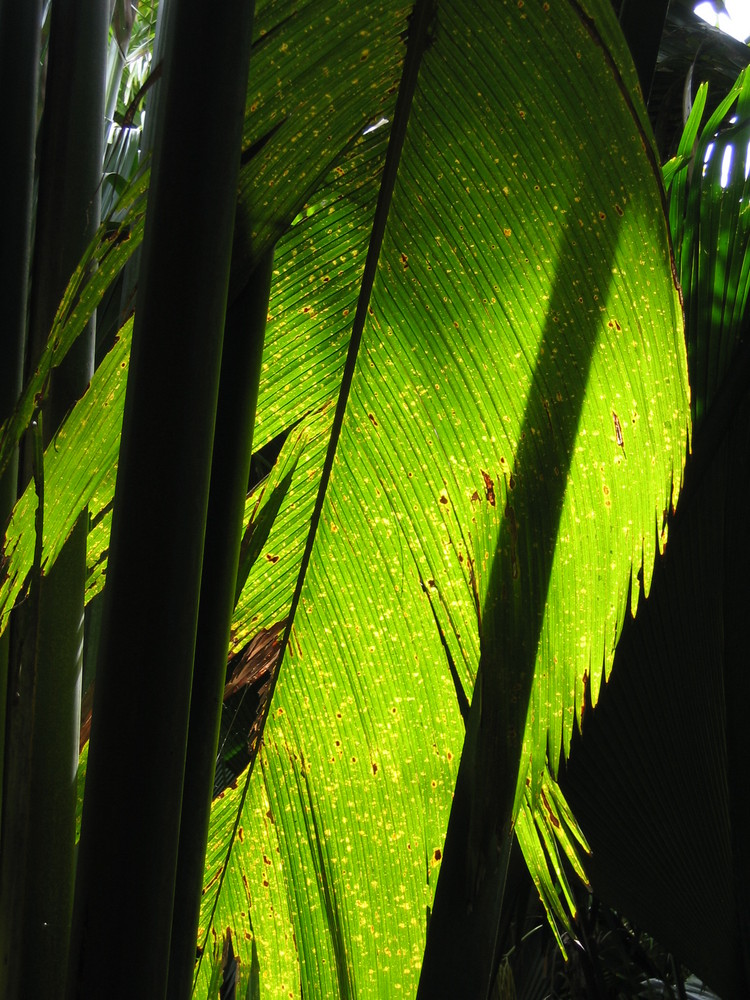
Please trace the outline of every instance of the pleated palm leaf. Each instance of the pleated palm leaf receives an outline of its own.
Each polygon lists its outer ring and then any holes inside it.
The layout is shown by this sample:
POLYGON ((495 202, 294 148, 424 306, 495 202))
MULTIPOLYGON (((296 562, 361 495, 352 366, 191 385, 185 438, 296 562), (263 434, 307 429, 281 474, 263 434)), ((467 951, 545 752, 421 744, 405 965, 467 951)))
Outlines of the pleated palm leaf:
MULTIPOLYGON (((563 924, 571 916, 561 856, 577 865, 586 848, 554 778, 584 704, 596 701, 633 593, 647 593, 668 511, 679 493, 690 418, 680 302, 673 276, 660 171, 629 57, 607 2, 582 4, 401 4, 265 3, 256 10, 229 295, 236 303, 275 245, 253 448, 287 435, 274 471, 248 500, 229 652, 243 658, 260 635, 279 632, 278 679, 255 768, 214 802, 200 917, 198 996, 209 990, 230 927, 233 952, 262 995, 379 996, 417 989, 426 948, 421 992, 486 997, 493 981, 495 937, 509 847, 516 832, 549 910, 563 924)), ((45 460, 44 547, 36 562, 44 573, 84 501, 90 503, 90 596, 103 583, 130 330, 128 323, 45 460)), ((51 343, 67 345, 142 236, 142 192, 134 188, 118 229, 105 229, 91 251, 100 269, 64 306, 51 343)), ((35 557, 30 493, 6 540, 2 614, 16 601, 35 557)), ((4 440, 20 434, 45 374, 42 366, 4 440)), ((51 348, 43 364, 55 364, 65 347, 51 348)))

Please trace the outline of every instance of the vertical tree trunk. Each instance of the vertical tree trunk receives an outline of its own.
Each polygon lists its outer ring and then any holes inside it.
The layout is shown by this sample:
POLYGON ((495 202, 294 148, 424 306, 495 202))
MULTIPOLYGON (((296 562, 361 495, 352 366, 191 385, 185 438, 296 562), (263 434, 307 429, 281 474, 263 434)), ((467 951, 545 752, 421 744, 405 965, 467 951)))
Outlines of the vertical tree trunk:
MULTIPOLYGON (((50 574, 36 579, 37 598, 15 612, 13 625, 18 641, 14 672, 18 680, 13 706, 8 762, 12 774, 7 804, 15 836, 4 844, 4 866, 13 871, 12 885, 4 886, 2 923, 7 975, 5 996, 60 996, 64 988, 74 885, 74 848, 82 635, 87 525, 84 513, 50 574)), ((107 0, 56 0, 52 8, 46 97, 38 146, 40 158, 27 365, 41 353, 67 282, 98 225, 104 106, 104 69, 108 16, 107 0)), ((67 410, 85 390, 93 370, 93 324, 54 376, 44 408, 45 445, 67 410)), ((35 51, 31 70, 38 75, 38 58, 35 51)), ((33 27, 38 37, 41 26, 38 19, 33 27)))
POLYGON ((80 998, 100 998, 103 982, 110 997, 164 997, 166 989, 193 664, 215 418, 251 34, 252 3, 236 0, 208 9, 196 0, 182 0, 169 17, 146 233, 144 241, 115 501, 78 867, 72 992, 80 998))
MULTIPOLYGON (((0 0, 0 86, 3 93, 15 95, 7 108, 4 131, 7 148, 13 149, 14 155, 0 157, 0 218, 4 219, 0 237, 0 300, 3 304, 3 321, 0 327, 0 423, 10 415, 21 391, 31 247, 31 228, 41 10, 41 0, 20 3, 15 0, 0 0)), ((5 751, 6 700, 8 692, 9 633, 7 629, 0 641, 0 790, 3 786, 5 751)), ((16 498, 17 456, 0 479, 0 532, 3 532, 16 498)), ((2 835, 3 802, 0 798, 0 839, 2 835)), ((4 888, 0 880, 0 896, 4 888)))

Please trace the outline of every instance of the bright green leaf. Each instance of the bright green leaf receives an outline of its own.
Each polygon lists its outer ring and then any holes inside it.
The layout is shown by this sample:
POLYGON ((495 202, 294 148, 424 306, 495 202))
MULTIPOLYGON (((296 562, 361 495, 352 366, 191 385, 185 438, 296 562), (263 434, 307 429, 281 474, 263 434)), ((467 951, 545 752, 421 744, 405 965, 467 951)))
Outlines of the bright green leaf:
MULTIPOLYGON (((680 301, 673 280, 658 171, 644 116, 634 105, 632 71, 620 70, 622 50, 606 4, 596 5, 593 22, 573 5, 461 5, 439 9, 436 33, 424 57, 353 380, 313 547, 255 777, 277 826, 280 870, 288 888, 288 926, 296 942, 304 994, 381 996, 415 989, 463 734, 454 677, 470 697, 479 658, 536 668, 524 743, 534 797, 567 746, 587 689, 595 702, 627 607, 628 589, 647 592, 665 511, 679 491, 689 419, 680 301), (503 584, 517 595, 505 611, 503 584)), ((249 884, 250 902, 259 897, 256 857, 236 842, 232 858, 249 884)), ((273 993, 277 984, 263 958, 274 946, 266 940, 259 952, 261 983, 273 993)), ((279 930, 252 917, 257 936, 279 930)), ((349 248, 337 229, 336 257, 349 248)), ((516 782, 525 787, 526 764, 516 782)))

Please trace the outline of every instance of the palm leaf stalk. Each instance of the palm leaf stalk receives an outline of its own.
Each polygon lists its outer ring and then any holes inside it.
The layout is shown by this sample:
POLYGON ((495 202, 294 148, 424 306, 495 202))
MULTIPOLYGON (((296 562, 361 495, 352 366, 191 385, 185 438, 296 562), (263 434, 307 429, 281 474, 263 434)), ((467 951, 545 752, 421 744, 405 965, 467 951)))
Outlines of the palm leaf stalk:
POLYGON ((112 7, 112 29, 107 54, 107 61, 105 119, 109 123, 114 121, 120 87, 134 25, 137 17, 138 0, 114 0, 112 7))
POLYGON ((236 601, 236 586, 262 356, 272 272, 273 251, 269 251, 259 264, 244 291, 229 307, 224 334, 219 397, 213 447, 205 548, 203 560, 184 785, 172 934, 168 996, 176 999, 189 995, 194 972, 201 894, 221 715, 226 677, 230 625, 236 601))
POLYGON ((226 4, 207 18, 203 4, 186 1, 173 9, 165 46, 164 91, 158 107, 162 122, 155 151, 123 426, 85 800, 79 853, 72 993, 83 998, 98 996, 106 978, 117 997, 166 995, 190 699, 209 484, 250 41, 252 6, 244 2, 226 4), (149 945, 141 962, 132 963, 130 935, 136 925, 149 945), (197 115, 204 123, 204 156, 195 160, 193 127, 197 115), (111 969, 129 969, 129 974, 112 982, 111 969), (144 913, 143 900, 148 894, 155 902, 144 913), (173 377, 176 360, 181 377, 173 377))

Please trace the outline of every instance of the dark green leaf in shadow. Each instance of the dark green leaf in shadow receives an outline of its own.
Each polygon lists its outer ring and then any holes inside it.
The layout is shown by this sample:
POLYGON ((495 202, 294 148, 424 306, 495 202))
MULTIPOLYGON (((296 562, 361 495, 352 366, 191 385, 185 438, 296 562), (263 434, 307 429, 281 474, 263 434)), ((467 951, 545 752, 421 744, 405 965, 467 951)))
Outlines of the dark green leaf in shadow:
POLYGON ((750 187, 745 168, 750 129, 750 72, 743 70, 732 90, 703 124, 699 123, 706 93, 702 91, 675 159, 664 167, 670 186, 669 212, 679 276, 685 298, 686 326, 694 418, 697 430, 730 368, 741 333, 750 291, 750 210, 747 205, 750 187), (692 138, 691 154, 687 150, 692 138))
POLYGON ((142 241, 145 217, 145 206, 149 174, 145 172, 128 189, 127 198, 119 204, 120 222, 104 222, 72 277, 64 295, 42 355, 35 363, 33 374, 27 382, 13 414, 0 428, 0 474, 4 468, 13 449, 20 439, 41 399, 46 395, 51 370, 61 364, 69 349, 86 326, 119 272, 142 241))
POLYGON ((744 617, 748 602, 747 454, 750 437, 748 321, 750 266, 746 163, 750 117, 750 76, 744 70, 728 95, 702 125, 705 94, 700 93, 675 160, 664 168, 670 183, 670 217, 684 297, 695 427, 682 496, 670 532, 665 558, 657 565, 651 595, 634 620, 627 623, 616 652, 612 677, 599 705, 583 719, 582 738, 576 738, 562 786, 593 848, 589 870, 596 893, 656 937, 723 996, 746 996, 750 979, 747 842, 749 826, 746 756, 747 656, 744 617))

